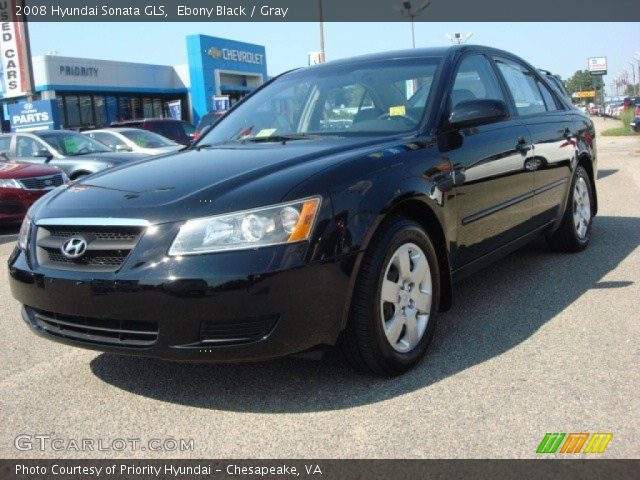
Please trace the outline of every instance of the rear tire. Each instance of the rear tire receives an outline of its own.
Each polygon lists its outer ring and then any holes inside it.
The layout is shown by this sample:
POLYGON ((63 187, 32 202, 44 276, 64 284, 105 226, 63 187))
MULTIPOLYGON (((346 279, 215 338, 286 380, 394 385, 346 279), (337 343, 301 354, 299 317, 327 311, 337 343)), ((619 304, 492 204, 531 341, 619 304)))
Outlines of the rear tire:
POLYGON ((582 166, 578 166, 576 170, 572 182, 568 202, 560 227, 552 235, 547 237, 548 242, 554 249, 565 252, 578 252, 584 250, 590 241, 593 216, 593 208, 594 202, 591 181, 587 172, 582 166))
POLYGON ((364 255, 354 290, 348 324, 341 336, 339 344, 349 362, 356 368, 366 372, 389 376, 401 374, 411 369, 422 359, 434 334, 440 294, 440 273, 435 249, 428 235, 419 224, 401 217, 393 217, 382 224, 364 255))

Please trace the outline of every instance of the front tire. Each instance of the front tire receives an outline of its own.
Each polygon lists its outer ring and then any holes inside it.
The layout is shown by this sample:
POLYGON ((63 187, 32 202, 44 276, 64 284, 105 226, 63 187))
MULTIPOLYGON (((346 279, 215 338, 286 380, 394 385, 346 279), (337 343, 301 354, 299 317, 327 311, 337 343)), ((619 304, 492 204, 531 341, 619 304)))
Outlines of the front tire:
POLYGON ((570 194, 565 212, 560 226, 557 231, 548 237, 548 242, 554 249, 565 252, 578 252, 584 250, 590 241, 593 215, 593 191, 588 173, 582 166, 578 166, 573 177, 570 194))
POLYGON ((405 218, 395 217, 383 223, 365 253, 354 290, 349 321, 340 341, 342 349, 350 363, 360 370, 387 376, 398 375, 411 369, 424 357, 435 330, 435 315, 438 310, 440 293, 440 273, 435 249, 429 236, 419 224, 405 218))

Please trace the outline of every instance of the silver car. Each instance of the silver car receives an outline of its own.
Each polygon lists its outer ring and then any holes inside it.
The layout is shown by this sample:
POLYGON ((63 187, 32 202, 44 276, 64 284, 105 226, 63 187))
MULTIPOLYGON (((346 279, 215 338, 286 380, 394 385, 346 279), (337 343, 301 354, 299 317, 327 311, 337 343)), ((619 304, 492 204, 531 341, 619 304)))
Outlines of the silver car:
POLYGON ((143 153, 151 155, 155 155, 175 152, 185 148, 184 146, 153 132, 137 128, 128 128, 113 128, 93 130, 87 131, 83 133, 104 144, 114 151, 120 152, 125 151, 143 153))
POLYGON ((46 131, 13 133, 0 136, 0 143, 8 150, 4 152, 9 159, 25 163, 31 163, 48 164, 62 170, 71 180, 75 180, 107 168, 127 162, 147 158, 146 154, 127 152, 114 152, 103 144, 85 135, 72 131, 59 130, 55 131, 46 131))

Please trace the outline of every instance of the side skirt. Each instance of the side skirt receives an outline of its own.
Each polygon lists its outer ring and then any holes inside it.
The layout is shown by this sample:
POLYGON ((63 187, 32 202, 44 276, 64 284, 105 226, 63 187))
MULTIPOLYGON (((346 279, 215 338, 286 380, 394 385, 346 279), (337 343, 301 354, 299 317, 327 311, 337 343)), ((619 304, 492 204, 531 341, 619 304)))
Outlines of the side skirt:
POLYGON ((468 263, 452 272, 452 281, 456 282, 489 265, 501 258, 524 246, 534 240, 547 229, 554 224, 555 220, 536 228, 536 229, 485 255, 468 263))

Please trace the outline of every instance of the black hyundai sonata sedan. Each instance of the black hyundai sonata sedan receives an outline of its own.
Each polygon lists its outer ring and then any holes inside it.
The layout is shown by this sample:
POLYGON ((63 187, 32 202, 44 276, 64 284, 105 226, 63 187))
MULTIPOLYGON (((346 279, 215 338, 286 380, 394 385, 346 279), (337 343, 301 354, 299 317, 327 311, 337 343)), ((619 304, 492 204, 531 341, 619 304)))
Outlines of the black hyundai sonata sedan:
POLYGON ((333 62, 288 72, 270 81, 240 103, 193 146, 182 152, 111 169, 52 192, 34 204, 21 228, 18 244, 9 261, 12 294, 24 305, 22 319, 39 334, 62 343, 112 352, 193 361, 248 361, 280 356, 322 345, 339 345, 355 367, 390 376, 408 370, 423 357, 434 334, 437 314, 450 306, 453 282, 543 234, 553 247, 570 253, 584 249, 590 241, 592 220, 597 211, 595 134, 592 121, 569 105, 534 67, 510 53, 480 46, 455 46, 378 54, 333 62))

